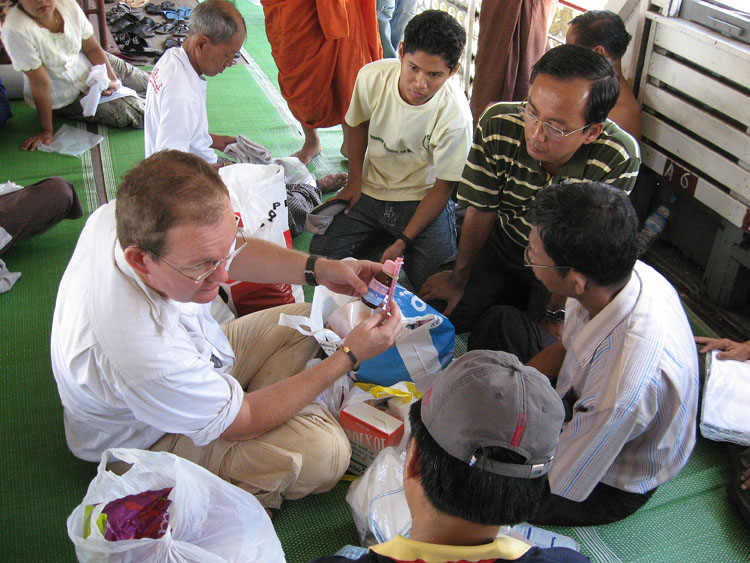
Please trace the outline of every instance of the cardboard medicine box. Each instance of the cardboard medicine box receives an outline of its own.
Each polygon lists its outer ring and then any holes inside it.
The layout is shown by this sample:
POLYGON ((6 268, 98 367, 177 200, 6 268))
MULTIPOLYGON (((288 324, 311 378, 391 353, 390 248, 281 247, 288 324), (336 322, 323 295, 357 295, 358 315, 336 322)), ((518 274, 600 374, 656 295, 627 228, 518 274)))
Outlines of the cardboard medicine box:
POLYGON ((351 444, 352 454, 349 471, 360 476, 372 462, 378 453, 386 447, 397 445, 403 436, 404 430, 404 422, 366 402, 360 402, 346 407, 340 412, 339 421, 351 444))

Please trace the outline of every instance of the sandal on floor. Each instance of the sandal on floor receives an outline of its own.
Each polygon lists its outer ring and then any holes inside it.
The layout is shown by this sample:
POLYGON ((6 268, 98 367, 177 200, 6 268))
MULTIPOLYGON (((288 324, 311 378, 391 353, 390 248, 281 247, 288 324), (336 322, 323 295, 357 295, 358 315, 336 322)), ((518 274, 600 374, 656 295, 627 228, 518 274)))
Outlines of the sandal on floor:
POLYGON ((129 54, 149 56, 160 56, 162 51, 149 47, 147 41, 141 36, 125 33, 117 37, 119 44, 121 40, 120 48, 122 52, 129 54))
POLYGON ((171 9, 175 7, 175 3, 170 1, 163 1, 159 6, 162 10, 171 9))
POLYGON ((180 47, 185 39, 181 37, 170 37, 168 38, 167 38, 164 45, 166 50, 167 49, 174 47, 180 47))
POLYGON ((144 7, 147 14, 154 15, 163 15, 163 12, 161 8, 155 4, 150 2, 148 2, 144 7))
POLYGON ((139 21, 139 18, 128 13, 126 13, 116 18, 110 22, 110 30, 113 35, 120 33, 126 29, 129 26, 139 21))
POLYGON ((173 23, 166 21, 159 24, 154 28, 152 29, 156 34, 167 35, 172 33, 175 27, 173 23))
POLYGON ((172 32, 174 36, 179 37, 185 37, 189 31, 189 23, 184 21, 180 20, 182 21, 177 22, 172 32))
POLYGON ((186 7, 180 7, 176 9, 176 11, 180 18, 185 19, 185 20, 189 19, 191 14, 192 14, 192 8, 186 7))

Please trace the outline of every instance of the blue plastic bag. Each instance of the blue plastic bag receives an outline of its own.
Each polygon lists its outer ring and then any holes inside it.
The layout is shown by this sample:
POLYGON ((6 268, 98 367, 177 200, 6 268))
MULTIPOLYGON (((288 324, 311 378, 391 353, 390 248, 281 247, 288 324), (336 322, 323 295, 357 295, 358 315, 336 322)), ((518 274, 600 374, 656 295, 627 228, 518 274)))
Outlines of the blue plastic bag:
MULTIPOLYGON (((452 361, 455 337, 455 329, 448 319, 410 291, 398 284, 395 294, 395 301, 401 310, 404 327, 394 346, 377 356, 361 363, 358 371, 353 374, 356 380, 385 386, 389 386, 401 381, 413 381, 422 392, 429 388, 435 375, 439 373, 452 361)), ((329 315, 352 300, 352 297, 337 294, 319 285, 315 290, 310 318, 305 317, 282 315, 279 324, 293 328, 304 334, 314 336, 328 355, 332 355, 343 341, 336 333, 326 327, 326 321, 329 315)))

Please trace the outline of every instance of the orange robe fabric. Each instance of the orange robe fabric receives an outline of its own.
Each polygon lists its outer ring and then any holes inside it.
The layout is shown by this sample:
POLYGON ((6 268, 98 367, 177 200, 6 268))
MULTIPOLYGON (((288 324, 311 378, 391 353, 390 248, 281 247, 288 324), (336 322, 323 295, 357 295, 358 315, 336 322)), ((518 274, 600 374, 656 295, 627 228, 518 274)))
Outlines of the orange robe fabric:
POLYGON ((279 73, 278 80, 282 94, 295 118, 308 128, 329 127, 343 123, 359 68, 383 56, 376 16, 376 0, 262 0, 265 17, 266 32, 279 73))

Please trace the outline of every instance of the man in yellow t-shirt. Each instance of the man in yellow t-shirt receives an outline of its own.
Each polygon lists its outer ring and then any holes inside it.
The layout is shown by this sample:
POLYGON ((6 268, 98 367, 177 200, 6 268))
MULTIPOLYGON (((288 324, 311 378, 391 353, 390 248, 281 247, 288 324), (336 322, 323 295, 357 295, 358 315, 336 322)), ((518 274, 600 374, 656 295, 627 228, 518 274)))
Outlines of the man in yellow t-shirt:
POLYGON ((445 12, 428 10, 412 19, 406 29, 403 42, 399 45, 399 58, 376 61, 365 66, 359 72, 346 119, 352 130, 349 142, 349 175, 347 185, 336 197, 348 201, 347 208, 335 218, 324 235, 314 235, 310 247, 311 253, 334 257, 360 256, 373 243, 386 244, 381 261, 404 255, 404 268, 414 290, 418 291, 425 279, 456 252, 455 205, 451 198, 455 184, 460 178, 471 142, 471 115, 464 93, 448 79, 458 71, 466 37, 464 30, 456 20, 445 12))

